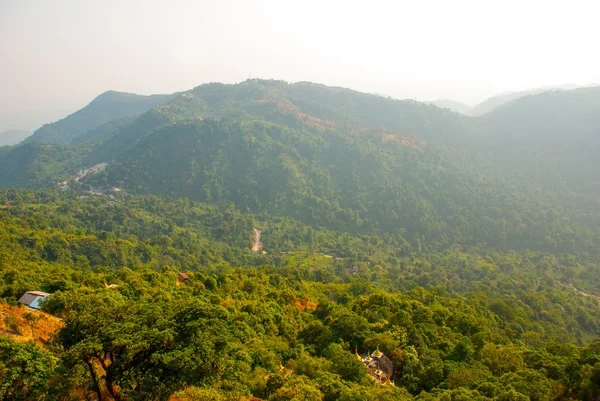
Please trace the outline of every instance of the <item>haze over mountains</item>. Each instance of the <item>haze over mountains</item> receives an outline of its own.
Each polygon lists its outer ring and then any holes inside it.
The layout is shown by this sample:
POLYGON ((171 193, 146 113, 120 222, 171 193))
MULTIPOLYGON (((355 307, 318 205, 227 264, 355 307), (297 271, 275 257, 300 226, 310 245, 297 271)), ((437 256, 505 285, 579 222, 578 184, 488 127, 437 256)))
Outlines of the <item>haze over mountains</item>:
MULTIPOLYGON (((540 225, 561 219, 535 205, 543 198, 550 210, 560 207, 575 218, 589 212, 580 208, 598 181, 588 172, 597 165, 595 150, 600 106, 600 88, 585 88, 523 96, 474 119, 423 102, 395 100, 345 89, 306 82, 291 84, 281 81, 249 80, 236 85, 206 84, 180 94, 144 97, 107 91, 85 108, 57 122, 40 128, 21 146, 3 151, 0 157, 0 184, 4 186, 50 187, 74 174, 81 167, 108 161, 109 169, 89 181, 95 185, 109 184, 139 193, 174 194, 206 202, 232 201, 243 210, 272 213, 297 218, 309 224, 335 229, 368 232, 404 231, 410 236, 422 236, 441 243, 502 243, 507 247, 534 246, 551 250, 540 225), (564 193, 572 195, 576 200, 565 204, 564 193), (532 219, 524 228, 518 228, 522 219, 532 219), (495 209, 500 220, 489 220, 495 209), (57 144, 49 147, 40 143, 57 144)), ((566 232, 557 231, 551 244, 559 243, 571 250, 583 246, 566 232)), ((598 230, 596 216, 584 222, 581 230, 598 230)))
MULTIPOLYGON (((429 102, 439 107, 446 108, 459 113, 470 116, 480 116, 488 113, 512 101, 528 95, 533 95, 546 92, 559 90, 570 90, 578 88, 578 86, 573 84, 563 84, 565 85, 550 86, 528 90, 508 92, 490 97, 472 107, 458 101, 447 99, 443 99, 429 102)), ((596 87, 600 85, 590 84, 582 87, 596 87)))
POLYGON ((15 145, 22 141, 26 138, 31 135, 31 132, 22 130, 11 130, 5 131, 0 133, 0 147, 5 146, 10 146, 15 145))

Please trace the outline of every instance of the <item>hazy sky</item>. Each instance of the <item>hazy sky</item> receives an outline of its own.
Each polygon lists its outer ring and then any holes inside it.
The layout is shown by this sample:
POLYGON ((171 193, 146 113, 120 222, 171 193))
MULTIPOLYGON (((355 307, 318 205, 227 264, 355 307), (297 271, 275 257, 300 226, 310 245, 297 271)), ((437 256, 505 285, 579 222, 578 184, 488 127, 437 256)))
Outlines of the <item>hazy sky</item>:
POLYGON ((594 1, 480 0, 341 1, 231 0, 206 1, 100 0, 0 0, 0 130, 21 128, 33 130, 45 122, 54 121, 87 104, 97 95, 109 89, 145 94, 179 92, 210 81, 233 83, 252 77, 283 79, 289 81, 312 81, 398 97, 425 100, 449 98, 472 104, 500 92, 569 83, 581 85, 600 81, 600 54, 598 47, 600 6, 594 1))

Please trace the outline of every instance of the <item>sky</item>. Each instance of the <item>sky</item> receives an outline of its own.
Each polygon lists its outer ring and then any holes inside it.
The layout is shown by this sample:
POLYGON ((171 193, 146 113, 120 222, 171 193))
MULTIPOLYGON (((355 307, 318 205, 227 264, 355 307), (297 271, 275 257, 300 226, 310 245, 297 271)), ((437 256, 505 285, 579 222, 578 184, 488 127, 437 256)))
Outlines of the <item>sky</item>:
POLYGON ((207 82, 236 83, 250 78, 280 79, 292 82, 311 81, 395 97, 422 100, 453 99, 472 105, 499 93, 555 85, 600 83, 600 53, 597 48, 599 6, 596 1, 510 0, 412 0, 408 1, 296 0, 167 0, 0 0, 0 132, 10 129, 34 130, 43 124, 57 120, 82 107, 107 89, 141 94, 164 93, 186 90, 207 82))

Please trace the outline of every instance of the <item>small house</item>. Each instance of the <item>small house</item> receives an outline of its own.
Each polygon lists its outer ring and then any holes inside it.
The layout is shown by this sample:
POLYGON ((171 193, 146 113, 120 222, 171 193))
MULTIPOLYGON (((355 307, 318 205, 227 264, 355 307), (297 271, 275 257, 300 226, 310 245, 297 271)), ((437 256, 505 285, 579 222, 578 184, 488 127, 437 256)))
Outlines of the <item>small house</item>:
POLYGON ((190 278, 187 274, 183 273, 178 273, 177 276, 178 281, 183 283, 184 282, 190 279, 190 278))
POLYGON ((31 309, 35 309, 37 310, 41 309, 40 305, 40 301, 46 299, 50 294, 44 292, 38 291, 29 291, 24 294, 18 301, 19 303, 24 304, 27 308, 31 309))

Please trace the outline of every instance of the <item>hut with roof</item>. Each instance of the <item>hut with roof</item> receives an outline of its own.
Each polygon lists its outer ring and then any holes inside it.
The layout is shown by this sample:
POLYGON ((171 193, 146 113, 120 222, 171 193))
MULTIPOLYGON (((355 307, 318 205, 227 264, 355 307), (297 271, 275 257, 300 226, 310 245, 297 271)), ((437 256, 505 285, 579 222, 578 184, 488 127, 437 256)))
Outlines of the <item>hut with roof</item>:
POLYGON ((50 296, 51 294, 40 291, 27 291, 18 301, 19 303, 24 304, 27 308, 37 310, 41 310, 40 302, 50 296))
POLYGON ((181 272, 177 274, 177 280, 181 283, 183 283, 189 280, 191 278, 186 274, 181 272))

